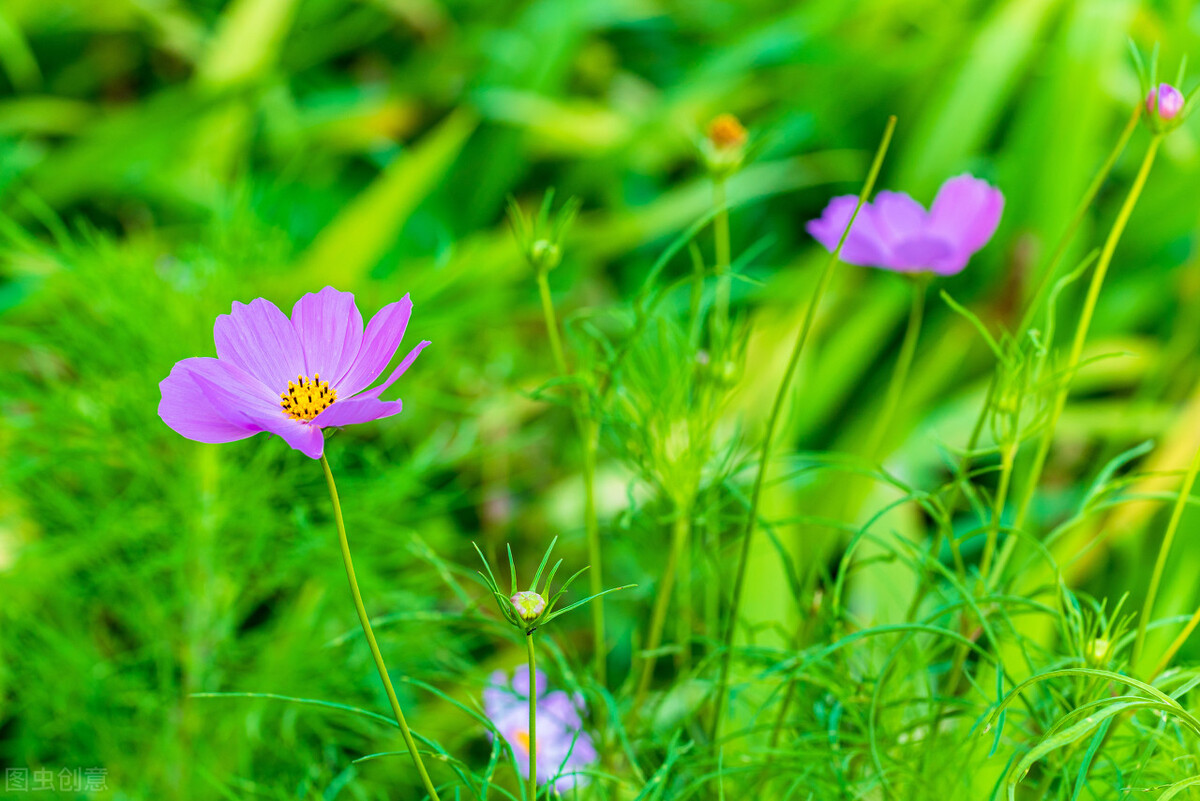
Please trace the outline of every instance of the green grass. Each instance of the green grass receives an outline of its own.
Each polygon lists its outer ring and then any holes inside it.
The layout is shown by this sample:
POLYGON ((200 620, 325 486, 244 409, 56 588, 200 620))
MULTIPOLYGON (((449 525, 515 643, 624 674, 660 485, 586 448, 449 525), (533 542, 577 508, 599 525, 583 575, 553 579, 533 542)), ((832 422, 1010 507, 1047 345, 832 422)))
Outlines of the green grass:
MULTIPOLYGON (((526 577, 555 536, 566 576, 589 562, 583 482, 587 453, 572 406, 598 428, 596 495, 604 586, 638 585, 604 598, 607 682, 597 682, 590 611, 574 610, 539 632, 539 661, 554 687, 583 691, 602 762, 580 799, 927 799, 1199 799, 1198 644, 1186 642, 1163 676, 1148 674, 1199 604, 1195 504, 1184 506, 1139 663, 1130 657, 1160 542, 1200 436, 1200 262, 1195 258, 1200 164, 1194 120, 1168 136, 1110 266, 1072 390, 1020 532, 1011 527, 1091 277, 1087 272, 1057 295, 1055 347, 1024 350, 1002 369, 974 323, 938 294, 943 290, 997 340, 1018 326, 1042 269, 1140 93, 1126 41, 1160 46, 1164 76, 1198 43, 1191 3, 1118 0, 867 0, 862 3, 362 0, 16 3, 0 6, 0 769, 104 767, 112 799, 417 799, 419 782, 386 716, 388 705, 349 599, 320 466, 265 435, 221 447, 187 442, 157 418, 158 385, 179 358, 212 354, 212 320, 233 302, 265 295, 283 307, 329 283, 354 292, 365 315, 411 292, 411 336, 434 342, 397 386, 405 414, 340 432, 328 442, 364 597, 410 724, 456 759, 426 759, 445 799, 520 796, 514 767, 476 716, 487 675, 525 661, 523 636, 504 625, 476 576, 475 541, 496 566, 509 542, 526 577), (876 450, 871 445, 909 312, 910 287, 894 274, 838 265, 784 410, 751 550, 721 741, 709 737, 722 640, 763 426, 826 255, 802 230, 832 195, 858 191, 888 114, 900 120, 878 184, 928 202, 944 178, 968 170, 1001 186, 1008 200, 1000 231, 960 276, 933 284, 910 378, 876 450), (712 359, 711 327, 693 314, 696 263, 705 273, 702 312, 716 301, 712 190, 694 145, 707 121, 728 110, 748 124, 749 160, 729 181, 734 342, 729 366, 712 359), (532 210, 548 187, 583 204, 548 281, 573 377, 564 383, 551 351, 536 282, 504 218, 507 197, 532 210), (676 532, 687 530, 662 641, 641 703, 641 654, 676 532), (989 585, 979 574, 989 530, 1020 543, 989 585), (962 480, 956 473, 995 374, 1003 387, 962 480), (1018 446, 1006 502, 996 502, 1003 445, 1018 446)), ((1150 134, 1139 126, 1065 252, 1063 274, 1105 241, 1146 151, 1150 134)), ((561 605, 589 594, 581 577, 561 605)))

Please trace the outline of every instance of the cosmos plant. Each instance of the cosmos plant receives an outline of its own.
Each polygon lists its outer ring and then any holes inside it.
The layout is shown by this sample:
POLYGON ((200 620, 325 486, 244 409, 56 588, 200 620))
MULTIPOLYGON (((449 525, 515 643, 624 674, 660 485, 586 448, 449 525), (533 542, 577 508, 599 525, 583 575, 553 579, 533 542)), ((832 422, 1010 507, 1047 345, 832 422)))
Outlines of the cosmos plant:
POLYGON ((400 413, 401 400, 385 401, 379 398, 409 367, 429 342, 421 341, 380 385, 367 389, 386 370, 404 335, 413 305, 407 296, 381 309, 365 328, 352 294, 328 287, 297 300, 290 319, 268 300, 260 298, 248 304, 234 303, 231 314, 217 317, 214 332, 217 357, 194 357, 179 361, 161 384, 160 416, 167 425, 189 439, 207 443, 227 443, 267 432, 280 436, 289 446, 321 462, 331 499, 341 552, 356 611, 397 723, 427 793, 435 801, 439 798, 408 726, 368 618, 356 578, 336 485, 324 449, 326 428, 369 422, 400 413))

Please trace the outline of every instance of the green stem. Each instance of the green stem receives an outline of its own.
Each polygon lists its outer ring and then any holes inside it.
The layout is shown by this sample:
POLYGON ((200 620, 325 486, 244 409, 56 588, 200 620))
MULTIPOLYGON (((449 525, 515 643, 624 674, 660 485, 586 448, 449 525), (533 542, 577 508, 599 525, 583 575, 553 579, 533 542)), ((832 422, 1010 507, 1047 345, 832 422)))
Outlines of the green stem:
MULTIPOLYGON (((1143 651, 1148 624, 1151 617, 1162 577, 1175 535, 1200 468, 1200 449, 1198 449, 1187 470, 1164 535, 1152 575, 1146 599, 1143 605, 1131 658, 1130 665, 1136 670, 1143 651)), ((1177 648, 1174 644, 1163 657, 1169 661, 1177 648)), ((1194 624, 1189 623, 1189 627, 1194 628, 1194 624)), ((1185 632, 1190 635, 1190 628, 1185 632)))
POLYGON ((1143 103, 1136 103, 1130 117, 1117 142, 1100 169, 1096 173, 1076 208, 1043 273, 1037 289, 1031 298, 1017 332, 1019 340, 1033 323, 1033 318, 1041 304, 1044 295, 1051 287, 1059 266, 1075 233, 1103 184, 1109 175, 1116 161, 1124 150, 1138 123, 1144 107, 1143 103))
POLYGON ((694 625, 691 578, 693 569, 692 562, 692 548, 689 523, 684 523, 683 541, 680 546, 679 563, 677 571, 678 578, 676 585, 677 602, 676 607, 678 611, 676 618, 676 641, 679 649, 676 658, 676 669, 681 675, 690 669, 691 643, 694 625))
POLYGON ((371 626, 356 579, 336 485, 327 459, 323 454, 321 460, 331 499, 340 546, 348 580, 359 620, 387 695, 398 726, 430 800, 438 801, 439 797, 420 756, 417 746, 407 724, 371 626))
POLYGON ((913 278, 913 291, 909 317, 901 346, 886 393, 882 410, 874 425, 869 443, 868 454, 873 460, 878 457, 883 438, 891 424, 911 368, 923 319, 926 291, 930 278, 929 274, 919 274, 913 278))
POLYGON ((713 221, 714 241, 717 281, 713 320, 713 334, 714 356, 725 356, 727 335, 729 328, 729 314, 731 290, 730 264, 731 260, 730 227, 728 209, 726 203, 726 186, 724 177, 715 177, 713 184, 713 204, 716 211, 713 221))
MULTIPOLYGON (((1020 530, 1024 524, 1054 438, 1055 429, 1067 402, 1071 383, 1079 363, 1101 289, 1117 245, 1143 189, 1161 143, 1161 133, 1152 137, 1136 177, 1107 237, 1093 273, 1064 373, 1030 469, 1014 519, 1014 530, 1020 530)), ((1009 536, 996 564, 996 572, 1001 574, 1016 545, 1017 537, 1009 536)))
POLYGON ((536 724, 537 720, 537 677, 535 651, 533 641, 533 632, 527 632, 526 639, 529 674, 529 773, 527 785, 527 801, 536 801, 537 793, 537 768, 536 764, 537 744, 536 724))
POLYGON ((636 715, 643 705, 651 683, 657 656, 656 652, 661 644, 667 612, 672 594, 681 554, 687 545, 690 531, 690 510, 679 509, 672 525, 672 540, 667 562, 660 585, 657 589, 650 627, 644 647, 645 655, 632 709, 636 715))
POLYGON ((537 273, 537 281, 546 328, 555 364, 560 376, 565 377, 569 375, 558 329, 555 310, 548 282, 548 275, 546 271, 540 269, 537 273))
MULTIPOLYGON (((585 530, 589 563, 589 587, 591 596, 598 596, 604 591, 599 530, 595 499, 595 470, 598 447, 598 431, 594 422, 588 421, 584 423, 584 454, 585 530)), ((607 655, 605 631, 604 598, 595 598, 590 604, 592 618, 594 671, 596 680, 601 687, 606 686, 606 665, 607 655)))
MULTIPOLYGON (((982 580, 986 581, 989 575, 998 540, 999 531, 1001 527, 1003 511, 1006 501, 1011 481, 1016 452, 1019 446, 1019 438, 1005 447, 1001 454, 1001 468, 998 487, 994 498, 992 518, 989 524, 986 541, 980 564, 980 575, 982 580)), ((1014 437, 1019 436, 1014 433, 1014 437)))
POLYGON ((827 260, 809 303, 769 415, 760 450, 757 471, 752 491, 750 505, 735 573, 735 580, 728 618, 723 635, 720 670, 715 699, 716 705, 712 722, 711 737, 713 744, 719 739, 732 658, 732 645, 739 615, 747 565, 754 533, 757 525, 758 509, 774 442, 774 436, 798 363, 821 301, 829 283, 854 220, 872 190, 880 169, 895 127, 896 119, 893 115, 889 119, 854 211, 843 232, 840 241, 827 260))
MULTIPOLYGON (((598 450, 598 432, 587 412, 587 397, 581 389, 573 406, 576 424, 583 449, 583 467, 585 532, 590 563, 589 582, 591 595, 599 595, 603 590, 603 575, 599 537, 599 527, 595 504, 595 469, 598 450)), ((556 367, 561 378, 570 376, 559 334, 557 319, 546 271, 541 270, 536 274, 546 329, 556 367)), ((606 643, 603 599, 597 599, 590 604, 593 624, 593 664, 596 680, 602 686, 606 685, 606 643)))

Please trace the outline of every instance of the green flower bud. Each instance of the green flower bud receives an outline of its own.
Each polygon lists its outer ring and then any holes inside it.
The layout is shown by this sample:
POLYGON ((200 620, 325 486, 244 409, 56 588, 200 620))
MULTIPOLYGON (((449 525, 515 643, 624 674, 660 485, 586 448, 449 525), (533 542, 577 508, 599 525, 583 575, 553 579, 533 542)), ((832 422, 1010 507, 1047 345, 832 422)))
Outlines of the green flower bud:
POLYGON ((511 597, 512 604, 519 618, 527 623, 535 620, 542 614, 546 607, 546 601, 540 594, 530 591, 521 591, 511 597))

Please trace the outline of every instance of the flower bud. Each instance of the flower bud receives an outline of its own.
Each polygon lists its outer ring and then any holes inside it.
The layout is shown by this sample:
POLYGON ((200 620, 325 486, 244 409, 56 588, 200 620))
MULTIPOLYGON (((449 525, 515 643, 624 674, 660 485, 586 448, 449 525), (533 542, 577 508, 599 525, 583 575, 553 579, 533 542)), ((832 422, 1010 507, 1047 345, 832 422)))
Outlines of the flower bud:
POLYGON ((748 138, 747 131, 736 117, 728 113, 719 115, 711 121, 700 144, 700 149, 707 168, 715 177, 726 177, 737 171, 741 166, 745 157, 745 148, 748 138))
POLYGON ((557 244, 546 239, 538 239, 530 245, 529 258, 537 270, 547 272, 555 268, 561 262, 561 249, 557 244))
POLYGON ((708 139, 718 149, 724 150, 743 147, 747 140, 747 131, 733 114, 724 113, 719 115, 710 122, 707 131, 708 139))
POLYGON ((1169 121, 1175 118, 1182 110, 1185 103, 1185 99, 1181 92, 1170 84, 1163 83, 1151 90, 1146 100, 1147 108, 1150 113, 1156 113, 1160 120, 1169 121))
POLYGON ((1096 638, 1092 643, 1091 652, 1088 656, 1090 661, 1097 665, 1101 665, 1105 663, 1109 654, 1110 644, 1108 640, 1100 638, 1096 638))
POLYGON ((540 594, 530 591, 521 591, 511 597, 512 604, 518 616, 525 622, 531 622, 535 620, 542 614, 546 607, 546 601, 540 594))

